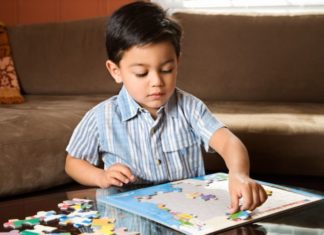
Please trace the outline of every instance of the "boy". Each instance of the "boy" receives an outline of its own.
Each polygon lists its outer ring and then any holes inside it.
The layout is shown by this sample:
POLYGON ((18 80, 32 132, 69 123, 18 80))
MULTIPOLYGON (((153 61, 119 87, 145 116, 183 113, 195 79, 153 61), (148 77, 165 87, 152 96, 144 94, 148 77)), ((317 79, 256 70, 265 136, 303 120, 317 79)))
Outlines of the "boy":
POLYGON ((104 188, 115 186, 121 187, 128 184, 158 183, 205 175, 201 150, 202 144, 207 150, 211 147, 223 157, 229 170, 229 186, 231 201, 229 213, 233 213, 239 210, 253 210, 264 202, 267 197, 263 188, 249 177, 249 162, 247 150, 238 138, 219 122, 200 100, 176 87, 176 79, 180 53, 180 44, 182 33, 181 27, 166 15, 165 11, 155 4, 146 2, 135 2, 122 7, 113 14, 107 26, 106 43, 108 57, 106 67, 116 82, 124 84, 119 94, 101 103, 88 112, 79 124, 74 132, 67 148, 66 171, 71 177, 82 184, 104 188), (101 158, 104 162, 105 170, 95 166, 101 158), (243 206, 238 202, 243 198, 243 206))

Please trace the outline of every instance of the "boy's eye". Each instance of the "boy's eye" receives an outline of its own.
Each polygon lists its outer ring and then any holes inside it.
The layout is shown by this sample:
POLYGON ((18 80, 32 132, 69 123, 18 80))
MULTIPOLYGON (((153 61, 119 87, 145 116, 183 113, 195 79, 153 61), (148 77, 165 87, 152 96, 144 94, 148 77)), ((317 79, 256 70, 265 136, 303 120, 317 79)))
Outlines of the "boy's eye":
POLYGON ((147 76, 148 73, 146 72, 144 73, 135 73, 135 76, 140 78, 143 77, 147 76))
POLYGON ((173 69, 169 69, 167 70, 161 70, 161 73, 168 74, 168 73, 172 73, 173 69))

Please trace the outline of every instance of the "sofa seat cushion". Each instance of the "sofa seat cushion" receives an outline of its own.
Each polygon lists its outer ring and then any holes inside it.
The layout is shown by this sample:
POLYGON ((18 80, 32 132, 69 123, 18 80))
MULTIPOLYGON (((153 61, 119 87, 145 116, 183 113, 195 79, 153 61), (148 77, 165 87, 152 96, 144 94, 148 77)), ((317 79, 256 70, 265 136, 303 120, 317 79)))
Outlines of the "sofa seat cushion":
MULTIPOLYGON (((211 111, 233 131, 244 142, 248 149, 251 160, 251 167, 252 173, 271 174, 292 174, 316 176, 324 176, 324 152, 323 148, 324 140, 324 104, 308 103, 273 103, 251 102, 207 102, 206 102, 211 111)), ((206 169, 212 169, 212 162, 208 162, 206 169)))
POLYGON ((10 105, 0 106, 0 160, 0 196, 10 195, 48 188, 66 183, 72 181, 64 172, 65 157, 66 155, 65 149, 73 130, 88 109, 111 95, 104 95, 102 96, 25 96, 26 103, 15 105, 10 105))

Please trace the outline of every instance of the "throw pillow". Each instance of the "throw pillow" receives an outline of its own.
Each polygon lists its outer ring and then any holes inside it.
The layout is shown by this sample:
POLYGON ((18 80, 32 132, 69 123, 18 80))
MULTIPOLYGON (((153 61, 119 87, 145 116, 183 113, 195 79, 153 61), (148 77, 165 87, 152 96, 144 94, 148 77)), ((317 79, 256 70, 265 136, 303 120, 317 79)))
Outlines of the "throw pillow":
POLYGON ((6 26, 0 21, 0 103, 5 104, 14 104, 21 103, 24 101, 23 97, 20 92, 20 87, 18 81, 11 54, 6 26))

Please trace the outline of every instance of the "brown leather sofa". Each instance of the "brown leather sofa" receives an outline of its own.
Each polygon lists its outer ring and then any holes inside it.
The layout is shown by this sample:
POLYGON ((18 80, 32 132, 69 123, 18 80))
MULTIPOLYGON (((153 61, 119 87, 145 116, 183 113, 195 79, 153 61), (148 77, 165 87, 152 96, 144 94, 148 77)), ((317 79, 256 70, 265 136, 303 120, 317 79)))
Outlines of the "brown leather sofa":
MULTIPOLYGON (((235 133, 241 138, 248 148, 251 160, 251 171, 258 174, 295 175, 324 177, 324 45, 324 15, 267 16, 263 15, 225 15, 182 13, 174 13, 185 29, 178 81, 178 87, 194 94, 206 102, 210 109, 235 133)), ((117 93, 120 87, 116 84, 105 69, 106 57, 104 43, 105 18, 95 18, 88 20, 9 27, 9 34, 15 66, 26 102, 22 104, 0 106, 0 197, 15 195, 65 184, 72 181, 64 172, 65 148, 74 128, 86 111, 99 102, 117 93)), ((207 170, 214 171, 224 170, 224 162, 214 154, 207 154, 205 160, 207 170)))

